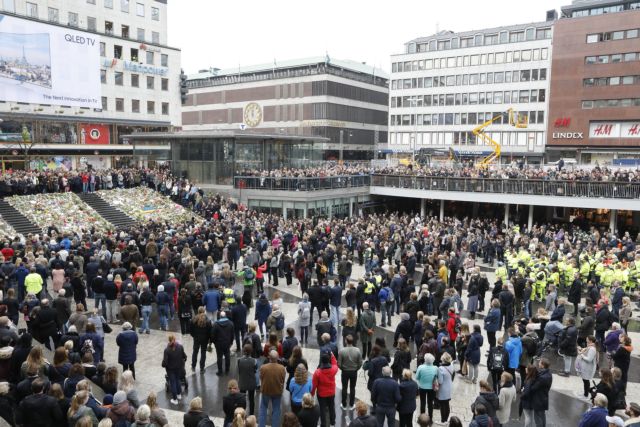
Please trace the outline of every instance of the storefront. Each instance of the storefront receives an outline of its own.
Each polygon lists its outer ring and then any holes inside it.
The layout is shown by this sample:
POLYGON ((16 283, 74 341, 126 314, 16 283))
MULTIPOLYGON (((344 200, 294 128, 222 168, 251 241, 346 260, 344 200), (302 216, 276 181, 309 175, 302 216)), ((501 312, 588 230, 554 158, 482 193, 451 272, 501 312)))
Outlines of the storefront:
POLYGON ((372 198, 368 195, 360 195, 360 196, 332 198, 328 199, 308 201, 267 200, 250 198, 248 201, 248 207, 262 213, 283 215, 286 218, 332 217, 345 218, 363 210, 368 207, 372 198))

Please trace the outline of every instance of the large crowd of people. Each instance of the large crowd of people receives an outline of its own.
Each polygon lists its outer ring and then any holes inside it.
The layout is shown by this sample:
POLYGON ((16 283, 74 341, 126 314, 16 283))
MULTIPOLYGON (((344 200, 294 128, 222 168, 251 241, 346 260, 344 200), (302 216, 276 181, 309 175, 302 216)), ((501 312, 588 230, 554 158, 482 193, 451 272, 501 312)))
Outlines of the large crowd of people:
MULTIPOLYGON (((147 221, 111 234, 87 228, 82 235, 49 227, 45 235, 4 240, 0 245, 0 287, 4 295, 0 310, 0 416, 17 426, 164 426, 168 420, 152 393, 143 404, 135 386, 138 335, 151 334, 150 317, 157 314, 162 331, 179 321, 180 333, 170 334, 162 356, 172 406, 181 401, 188 368, 204 370, 209 347, 216 358, 216 374, 228 387, 222 403, 225 426, 265 426, 270 416, 272 426, 332 426, 336 424, 335 397, 341 391, 341 409, 352 413, 351 427, 394 425, 397 417, 401 426, 462 425, 460 408, 451 405, 455 382, 477 383, 478 393, 471 405, 473 427, 501 426, 517 418, 527 427, 545 426, 553 377, 578 375, 584 385, 578 397, 594 404, 580 422, 582 427, 601 426, 625 409, 631 422, 638 423, 639 407, 625 396, 633 342, 627 332, 640 276, 639 237, 549 224, 525 228, 487 219, 426 218, 400 213, 372 214, 364 217, 292 219, 251 211, 219 195, 208 195, 184 180, 149 179, 149 171, 139 173, 140 181, 194 210, 205 222, 186 216, 168 228, 163 221, 147 221), (296 319, 286 318, 279 289, 298 286, 301 294, 296 319), (117 329, 118 360, 105 360, 105 334, 117 329), (365 370, 371 408, 354 391, 359 372, 365 370), (318 344, 319 364, 312 366, 304 355, 318 344), (565 370, 553 374, 549 366, 560 353, 565 370), (92 383, 105 392, 101 402, 92 394, 92 383), (479 366, 484 359, 490 376, 481 377, 479 366), (193 340, 193 353, 188 356, 182 343, 193 340), (495 281, 486 276, 486 266, 495 266, 495 281), (43 347, 54 351, 52 361, 44 358, 43 347), (395 322, 392 341, 384 332, 395 322), (511 409, 518 398, 522 414, 511 409), (341 390, 335 381, 340 371, 341 390)), ((201 398, 191 400, 183 424, 188 427, 212 425, 201 398)))

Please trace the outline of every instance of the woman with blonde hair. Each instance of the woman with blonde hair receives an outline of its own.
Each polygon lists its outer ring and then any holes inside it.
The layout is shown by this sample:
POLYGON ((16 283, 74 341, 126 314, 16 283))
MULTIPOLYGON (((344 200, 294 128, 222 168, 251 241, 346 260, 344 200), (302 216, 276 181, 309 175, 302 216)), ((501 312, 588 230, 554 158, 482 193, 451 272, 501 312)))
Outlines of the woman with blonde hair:
POLYGON ((312 380, 309 376, 307 368, 304 364, 301 363, 296 366, 294 377, 290 379, 289 384, 291 410, 296 414, 298 414, 302 407, 304 395, 311 392, 312 386, 312 380))
POLYGON ((92 409, 86 405, 89 399, 89 393, 85 390, 78 391, 73 397, 67 415, 68 417, 69 427, 75 427, 82 418, 87 417, 91 418, 91 424, 93 427, 97 427, 98 423, 97 417, 92 409))
POLYGON ((168 424, 168 421, 165 412, 158 406, 157 401, 157 395, 153 390, 146 399, 146 404, 150 409, 150 423, 154 424, 157 426, 164 426, 168 424))
POLYGON ((49 372, 49 363, 44 356, 43 353, 42 346, 37 345, 32 347, 28 355, 26 360, 22 364, 20 369, 22 379, 26 378, 28 374, 36 374, 41 377, 47 377, 49 372))
POLYGON ((628 328, 629 320, 632 315, 632 309, 630 297, 626 296, 622 298, 622 306, 619 311, 619 318, 622 329, 628 334, 628 328))
POLYGON ((202 398, 196 397, 190 401, 189 408, 188 412, 185 413, 183 417, 183 423, 184 427, 197 427, 201 420, 210 418, 203 410, 202 398))
POLYGON ((302 400, 302 408, 296 415, 302 427, 314 427, 318 425, 320 418, 320 412, 319 407, 315 403, 314 397, 309 393, 304 393, 302 400))
POLYGON ((246 413, 246 412, 244 408, 236 408, 233 415, 233 422, 231 423, 231 427, 245 427, 246 413))
POLYGON ((122 373, 118 386, 118 390, 124 391, 126 393, 127 399, 132 406, 137 409, 140 405, 140 401, 138 397, 137 392, 135 389, 135 380, 132 371, 127 370, 122 373))
POLYGON ((342 328, 343 346, 346 347, 346 336, 351 335, 353 339, 353 346, 357 348, 357 339, 358 335, 356 325, 357 327, 357 318, 354 310, 351 307, 347 308, 345 317, 342 321, 342 328))

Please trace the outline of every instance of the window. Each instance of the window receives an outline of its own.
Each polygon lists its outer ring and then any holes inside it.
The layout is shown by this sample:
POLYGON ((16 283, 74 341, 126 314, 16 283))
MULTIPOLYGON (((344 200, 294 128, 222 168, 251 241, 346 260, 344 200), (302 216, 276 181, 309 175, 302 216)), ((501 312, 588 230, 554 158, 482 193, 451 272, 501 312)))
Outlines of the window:
POLYGON ((26 5, 27 16, 35 18, 38 18, 38 5, 34 3, 27 2, 26 5))
POLYGON ((168 67, 168 55, 166 54, 161 54, 161 66, 168 67))
POLYGON ((161 105, 162 115, 169 115, 169 103, 167 102, 163 102, 161 105))
POLYGON ((156 44, 160 44, 160 36, 159 32, 156 31, 152 31, 152 43, 156 44))
POLYGON ((588 34, 587 37, 586 42, 589 43, 597 43, 599 40, 599 34, 588 34))
POLYGON ((146 64, 154 64, 154 52, 150 51, 147 51, 146 54, 146 64))
POLYGON ((541 59, 543 60, 547 60, 548 58, 548 48, 542 48, 541 51, 541 59))
POLYGON ((612 40, 620 40, 624 39, 624 36, 625 32, 623 31, 617 31, 612 33, 612 40))
POLYGON ((113 0, 104 0, 104 7, 109 9, 113 9, 113 0))
POLYGON ((114 58, 119 59, 123 58, 122 57, 122 46, 116 45, 114 45, 114 58))
POLYGON ((524 61, 530 61, 531 59, 531 50, 523 50, 521 53, 521 60, 524 61))
POLYGON ((139 75, 137 74, 131 74, 131 86, 136 88, 139 87, 139 75))
POLYGON ((597 63, 602 64, 610 63, 609 62, 609 56, 607 55, 601 55, 597 57, 597 63))
POLYGON ((107 70, 103 69, 101 69, 100 72, 101 82, 102 84, 106 84, 107 82, 107 70))
POLYGON ((121 0, 121 11, 127 13, 129 12, 129 0, 121 0))
POLYGON ((147 82, 147 89, 154 89, 155 84, 155 80, 153 76, 147 76, 146 80, 147 82))
POLYGON ((620 54, 614 54, 610 56, 611 63, 617 63, 622 62, 622 55, 620 54))
POLYGON ((151 14, 152 20, 157 21, 161 20, 160 19, 160 13, 159 8, 155 7, 151 7, 151 14))
POLYGON ((161 81, 161 90, 166 91, 168 90, 168 79, 166 78, 162 78, 161 81))
POLYGON ((15 13, 15 0, 3 0, 2 2, 2 6, 3 10, 13 13, 15 13))
POLYGON ((94 17, 87 17, 87 29, 90 31, 97 31, 97 25, 96 18, 94 17))
POLYGON ((628 53, 624 54, 624 61, 626 62, 635 61, 637 57, 637 54, 635 53, 628 53))
POLYGON ((634 30, 630 30, 626 31, 626 38, 628 39, 633 38, 637 38, 638 36, 638 29, 632 29, 634 30))
POLYGON ((48 10, 48 20, 51 22, 58 23, 59 21, 59 10, 56 8, 49 7, 48 10))
POLYGON ((134 113, 139 113, 140 111, 140 101, 136 99, 132 99, 132 106, 131 111, 134 113))
POLYGON ((101 101, 102 109, 103 111, 107 111, 108 101, 107 102, 107 97, 101 97, 101 101))
POLYGON ((145 11, 144 4, 142 3, 136 3, 136 15, 140 17, 144 17, 145 15, 145 11))
POLYGON ((153 101, 147 101, 147 113, 150 114, 155 114, 155 102, 153 101))
POLYGON ((124 110, 124 99, 122 98, 116 98, 116 111, 121 112, 125 111, 124 110))
POLYGON ((611 86, 618 85, 620 84, 620 77, 610 77, 609 80, 608 84, 611 86))
POLYGON ((145 30, 142 28, 137 28, 137 40, 140 41, 144 41, 145 39, 145 30))
POLYGON ((119 86, 123 86, 123 72, 119 72, 117 70, 114 74, 115 85, 119 86))
POLYGON ((131 48, 130 51, 130 55, 131 61, 135 62, 139 62, 139 50, 136 48, 131 48))
POLYGON ((585 58, 585 63, 588 64, 592 64, 596 63, 596 56, 588 56, 586 57, 585 58))
POLYGON ((68 15, 68 25, 72 27, 77 27, 78 25, 78 14, 73 12, 69 12, 68 15))
POLYGON ((125 38, 129 38, 129 26, 125 25, 122 25, 121 28, 121 37, 125 38))
POLYGON ((106 44, 104 42, 100 42, 100 55, 101 57, 105 57, 106 55, 106 44))
POLYGON ((511 32, 509 35, 509 41, 513 43, 514 42, 520 42, 524 41, 525 37, 525 36, 524 32, 520 31, 516 31, 518 32, 511 32))
POLYGON ((105 33, 109 35, 112 35, 113 33, 113 22, 109 21, 105 21, 105 33))
POLYGON ((527 29, 526 30, 526 40, 534 40, 534 28, 529 28, 527 29))
POLYGON ((96 4, 96 0, 87 0, 88 5, 89 4, 93 4, 94 5, 96 4))

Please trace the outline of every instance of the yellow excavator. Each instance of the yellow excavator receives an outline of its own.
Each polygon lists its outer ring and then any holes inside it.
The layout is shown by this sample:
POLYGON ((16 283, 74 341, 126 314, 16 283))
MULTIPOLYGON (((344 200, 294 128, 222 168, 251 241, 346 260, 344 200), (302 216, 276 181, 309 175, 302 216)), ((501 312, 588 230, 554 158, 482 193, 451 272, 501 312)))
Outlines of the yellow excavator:
POLYGON ((525 114, 521 114, 516 112, 511 108, 503 113, 499 114, 473 129, 472 133, 476 136, 477 140, 481 140, 491 146, 492 146, 494 151, 490 154, 482 159, 482 161, 477 164, 477 167, 483 169, 488 167, 494 160, 499 160, 501 153, 501 145, 490 137, 485 132, 486 128, 499 119, 505 119, 503 122, 508 118, 508 124, 517 128, 528 128, 528 116, 525 114))

